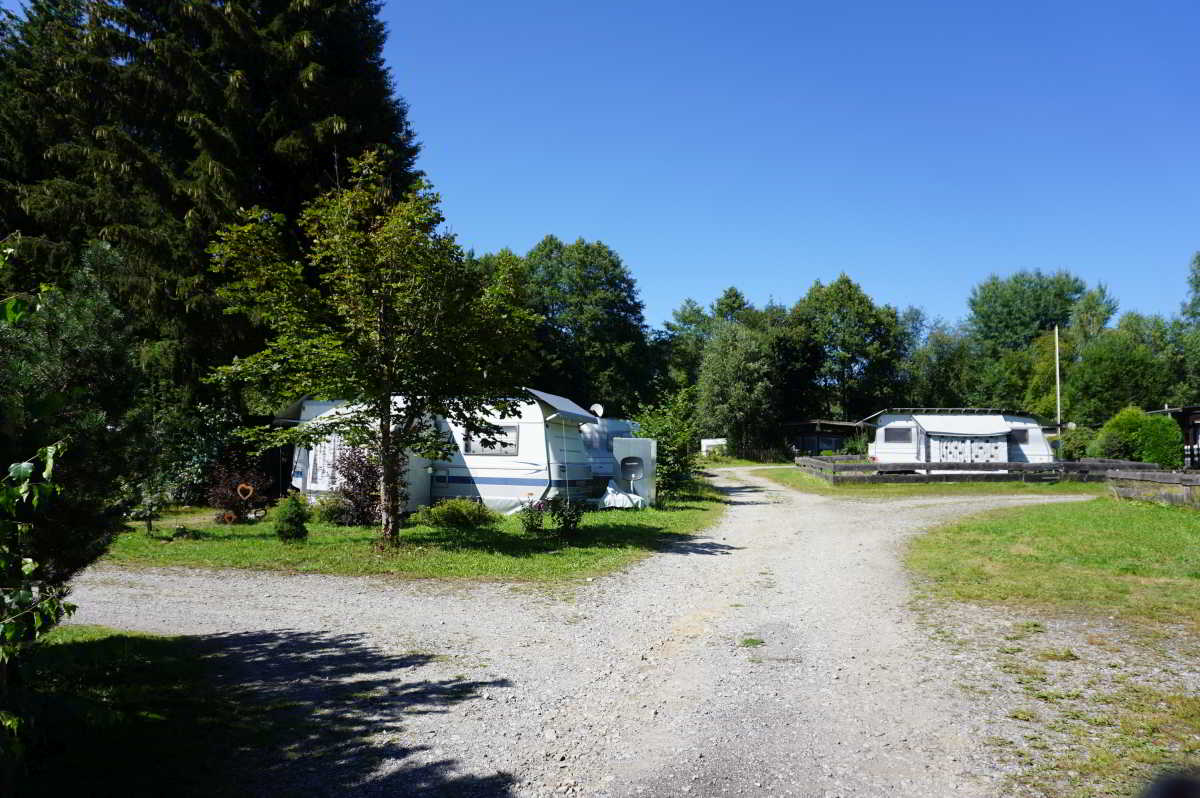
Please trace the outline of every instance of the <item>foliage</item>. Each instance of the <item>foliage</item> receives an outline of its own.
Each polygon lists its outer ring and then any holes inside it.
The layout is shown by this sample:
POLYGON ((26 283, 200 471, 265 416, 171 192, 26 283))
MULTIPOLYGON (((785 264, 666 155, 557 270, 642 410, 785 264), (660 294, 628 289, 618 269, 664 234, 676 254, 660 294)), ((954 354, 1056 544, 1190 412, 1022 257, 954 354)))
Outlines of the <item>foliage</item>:
POLYGON ((350 185, 311 202, 302 213, 299 230, 290 230, 281 216, 258 209, 245 213, 241 223, 222 230, 212 249, 217 269, 231 280, 220 292, 232 309, 262 323, 271 333, 264 349, 219 370, 217 379, 251 389, 271 405, 281 406, 303 395, 346 400, 339 412, 291 429, 257 428, 246 433, 263 446, 306 445, 334 436, 379 453, 382 474, 382 543, 392 546, 399 544, 404 452, 445 458, 454 444, 428 420, 442 417, 489 443, 496 429, 483 418, 513 413, 524 392, 519 383, 528 374, 533 317, 526 307, 518 272, 505 266, 489 274, 467 262, 453 235, 444 231, 438 197, 422 183, 399 202, 392 202, 386 161, 373 152, 354 162, 350 185), (305 240, 303 258, 289 258, 287 240, 294 234, 305 240))
POLYGON ((275 534, 282 541, 301 541, 306 539, 309 533, 306 524, 312 519, 312 512, 306 500, 297 493, 292 493, 279 502, 271 513, 275 534))
POLYGON ((236 459, 218 464, 214 469, 207 498, 210 505, 218 509, 216 520, 223 523, 240 523, 246 521, 253 512, 269 504, 268 492, 272 482, 266 474, 236 459))
POLYGON ((332 493, 319 496, 313 505, 313 514, 317 521, 324 524, 343 526, 351 526, 349 519, 352 511, 346 499, 338 493, 332 493))
POLYGON ((1022 270, 1004 278, 993 275, 973 289, 968 301, 969 313, 966 325, 984 357, 993 357, 1000 352, 1020 350, 1029 344, 1042 332, 1053 329, 1055 325, 1066 326, 1077 301, 1083 296, 1086 286, 1082 280, 1066 271, 1049 274, 1036 270, 1031 272, 1022 270))
POLYGON ((540 535, 544 531, 545 517, 547 509, 545 501, 535 500, 522 501, 518 516, 524 534, 533 536, 540 535))
POLYGON ((410 519, 411 525, 425 525, 437 528, 468 529, 491 527, 500 522, 501 516, 480 502, 465 498, 455 498, 440 501, 430 506, 421 507, 410 519))
POLYGON ((554 521, 556 530, 559 535, 572 535, 578 532, 584 511, 584 503, 577 501, 573 501, 568 497, 561 495, 557 495, 546 501, 546 511, 554 521))
POLYGON ((1120 411, 1105 423, 1087 450, 1090 456, 1156 463, 1166 468, 1176 468, 1182 466, 1182 433, 1177 423, 1169 416, 1161 414, 1149 414, 1136 407, 1130 406, 1120 411))
POLYGON ((1160 414, 1147 414, 1139 432, 1139 456, 1144 462, 1155 463, 1165 468, 1181 468, 1183 464, 1183 439, 1182 432, 1177 422, 1170 415, 1160 414))
MULTIPOLYGON (((342 510, 337 523, 353 526, 379 525, 382 517, 381 506, 381 492, 382 468, 378 458, 373 456, 365 447, 347 447, 339 450, 334 466, 336 481, 335 494, 340 497, 342 510)), ((399 499, 402 506, 407 504, 407 495, 399 499)))
POLYGON ((907 392, 909 397, 906 403, 918 407, 957 407, 966 405, 973 360, 968 339, 962 330, 950 327, 940 322, 935 322, 928 331, 923 342, 913 348, 905 364, 908 380, 907 392))
POLYGON ((1097 430, 1087 427, 1078 427, 1074 429, 1064 429, 1058 438, 1059 442, 1058 457, 1063 460, 1076 461, 1086 456, 1088 447, 1096 437, 1097 430))
POLYGON ((825 405, 823 409, 826 417, 852 420, 862 418, 886 405, 887 398, 898 392, 901 385, 899 365, 910 342, 895 308, 887 305, 877 306, 858 284, 843 274, 827 286, 817 281, 792 311, 794 323, 805 328, 823 350, 820 365, 819 380, 825 405))
POLYGON ((1098 425, 1127 405, 1150 407, 1160 404, 1168 389, 1170 377, 1162 360, 1144 344, 1128 332, 1119 329, 1102 332, 1081 350, 1078 362, 1073 365, 1064 388, 1064 396, 1071 409, 1072 420, 1085 425, 1098 425))
POLYGON ((600 402, 611 417, 623 417, 648 396, 655 365, 636 281, 617 253, 600 241, 588 242, 581 238, 570 244, 548 235, 522 258, 507 250, 477 259, 484 272, 503 270, 520 271, 527 281, 529 307, 539 318, 533 337, 538 349, 526 384, 585 403, 600 402))
POLYGON ((636 433, 639 437, 650 438, 656 440, 656 468, 657 492, 665 496, 669 496, 687 487, 694 478, 695 463, 698 452, 698 438, 695 421, 697 389, 686 387, 677 391, 661 404, 644 408, 633 418, 639 426, 636 433))
POLYGON ((843 448, 843 453, 853 455, 867 455, 869 440, 867 435, 864 431, 864 433, 852 436, 846 439, 843 448))
POLYGON ((382 57, 386 35, 377 1, 311 0, 301 3, 230 0, 220 3, 177 0, 58 0, 34 3, 0 37, 0 193, 15 206, 8 218, 27 234, 28 279, 58 282, 85 240, 106 239, 123 255, 117 269, 105 275, 106 287, 117 289, 144 358, 156 377, 185 386, 175 401, 186 404, 203 391, 198 380, 213 366, 254 350, 261 334, 245 319, 225 319, 214 289, 224 276, 209 272, 205 248, 217 229, 235 220, 240 209, 262 204, 295 220, 304 202, 336 184, 349 159, 369 147, 389 148, 388 176, 398 196, 413 180, 417 143, 382 57))

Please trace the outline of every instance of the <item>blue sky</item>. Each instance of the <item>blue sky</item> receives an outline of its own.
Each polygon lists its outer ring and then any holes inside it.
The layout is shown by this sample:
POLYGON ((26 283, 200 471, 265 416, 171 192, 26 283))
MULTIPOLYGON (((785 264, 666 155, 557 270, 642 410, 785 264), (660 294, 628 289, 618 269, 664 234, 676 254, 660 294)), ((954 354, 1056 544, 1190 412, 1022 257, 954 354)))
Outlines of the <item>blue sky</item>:
POLYGON ((545 234, 604 241, 618 252, 637 278, 650 322, 659 325, 686 295, 707 303, 733 283, 756 302, 793 302, 817 279, 830 280, 844 270, 882 303, 922 305, 932 316, 961 319, 971 287, 991 273, 1064 268, 1109 286, 1125 310, 1175 313, 1191 256, 1200 246, 1200 129, 1195 90, 1200 80, 1194 37, 1200 6, 1181 2, 667 2, 557 3, 517 0, 502 3, 443 0, 421 4, 386 3, 390 37, 386 55, 424 147, 421 164, 443 196, 446 214, 464 244, 483 253, 507 246, 523 253, 545 234))

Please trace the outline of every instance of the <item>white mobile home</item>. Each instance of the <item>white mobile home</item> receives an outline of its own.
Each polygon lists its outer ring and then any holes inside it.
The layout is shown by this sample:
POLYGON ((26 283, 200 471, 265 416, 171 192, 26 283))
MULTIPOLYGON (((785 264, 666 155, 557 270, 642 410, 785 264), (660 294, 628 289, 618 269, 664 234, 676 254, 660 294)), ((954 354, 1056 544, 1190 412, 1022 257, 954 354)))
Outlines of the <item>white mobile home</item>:
POLYGON ((1041 463, 1054 461, 1053 452, 1038 421, 1028 415, 987 408, 898 408, 882 411, 864 420, 877 425, 873 440, 867 448, 871 461, 883 463, 969 463, 992 462, 1041 463))
MULTIPOLYGON (((455 444, 456 450, 448 460, 435 461, 410 455, 407 477, 409 493, 408 512, 441 499, 459 497, 475 499, 502 513, 517 512, 522 502, 563 495, 583 501, 591 483, 591 470, 580 432, 580 424, 594 423, 597 418, 565 398, 529 389, 532 400, 521 404, 515 417, 490 416, 485 419, 501 429, 492 448, 466 434, 461 427, 440 418, 434 421, 455 444)), ((296 448, 291 484, 309 496, 333 491, 338 486, 333 464, 345 443, 335 436, 310 449, 296 448)), ((288 410, 291 423, 319 422, 321 417, 338 413, 341 402, 314 402, 308 400, 288 410)))
POLYGON ((581 501, 586 500, 591 484, 591 468, 579 426, 597 422, 597 418, 568 399, 536 390, 528 390, 534 401, 522 404, 516 417, 490 417, 486 420, 499 427, 498 444, 490 449, 466 435, 461 428, 440 419, 440 423, 453 437, 458 449, 450 459, 433 463, 431 496, 434 500, 456 497, 476 498, 493 509, 505 513, 518 512, 522 502, 562 496, 581 501))

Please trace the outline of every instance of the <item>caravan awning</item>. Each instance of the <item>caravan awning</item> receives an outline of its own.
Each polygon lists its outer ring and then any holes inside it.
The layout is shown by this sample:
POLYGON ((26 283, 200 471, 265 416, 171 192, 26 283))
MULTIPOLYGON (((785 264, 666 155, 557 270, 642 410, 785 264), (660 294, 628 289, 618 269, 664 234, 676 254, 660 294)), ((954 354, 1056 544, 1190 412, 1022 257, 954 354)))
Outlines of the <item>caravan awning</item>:
POLYGON ((1000 415, 914 415, 913 417, 917 424, 929 434, 938 435, 973 437, 1007 435, 1011 428, 1008 422, 1000 415))
POLYGON ((567 398, 532 389, 526 389, 534 398, 550 407, 559 418, 576 423, 594 423, 598 420, 593 414, 582 408, 567 398))

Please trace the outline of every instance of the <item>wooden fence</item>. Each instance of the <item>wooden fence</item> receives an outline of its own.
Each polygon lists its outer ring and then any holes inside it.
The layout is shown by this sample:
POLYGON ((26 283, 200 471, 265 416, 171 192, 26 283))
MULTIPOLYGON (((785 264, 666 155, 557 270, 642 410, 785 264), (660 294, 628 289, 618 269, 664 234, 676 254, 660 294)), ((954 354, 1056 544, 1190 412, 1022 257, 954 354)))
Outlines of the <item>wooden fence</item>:
POLYGON ((1120 498, 1155 502, 1200 509, 1200 474, 1191 473, 1138 471, 1122 469, 1108 472, 1110 489, 1114 495, 1120 498))
POLYGON ((1073 481, 1103 481, 1109 471, 1118 468, 1130 472, 1157 471, 1159 465, 1102 459, 1040 463, 999 462, 995 463, 924 462, 894 463, 865 462, 861 457, 796 457, 795 462, 798 467, 833 484, 972 482, 1042 482, 1073 481))

